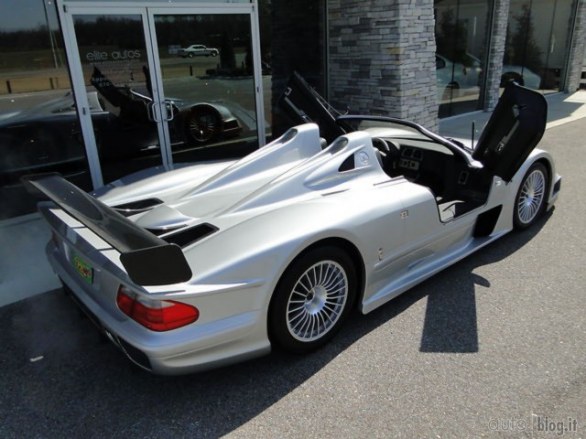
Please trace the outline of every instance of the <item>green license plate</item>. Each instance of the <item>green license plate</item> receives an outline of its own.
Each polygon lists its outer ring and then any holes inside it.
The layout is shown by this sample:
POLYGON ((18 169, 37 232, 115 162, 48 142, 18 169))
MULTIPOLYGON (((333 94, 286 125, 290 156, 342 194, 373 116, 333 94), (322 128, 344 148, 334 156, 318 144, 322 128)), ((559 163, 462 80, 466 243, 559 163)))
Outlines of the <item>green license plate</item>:
POLYGON ((93 269, 90 265, 77 255, 74 255, 71 261, 74 267, 77 272, 87 283, 92 284, 93 280, 93 269))

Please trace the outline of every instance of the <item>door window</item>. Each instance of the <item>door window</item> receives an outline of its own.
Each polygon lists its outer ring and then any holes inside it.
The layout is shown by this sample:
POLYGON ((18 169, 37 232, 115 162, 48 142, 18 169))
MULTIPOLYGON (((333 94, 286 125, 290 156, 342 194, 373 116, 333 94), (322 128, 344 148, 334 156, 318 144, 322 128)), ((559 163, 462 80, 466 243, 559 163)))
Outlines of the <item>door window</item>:
POLYGON ((256 92, 254 74, 250 16, 246 14, 155 14, 154 23, 163 92, 166 101, 169 132, 173 163, 241 156, 257 148, 259 143, 257 125, 256 92))
POLYGON ((84 84, 90 106, 91 120, 104 181, 108 182, 141 169, 162 164, 161 145, 152 107, 153 100, 142 15, 74 15, 74 24, 84 84))

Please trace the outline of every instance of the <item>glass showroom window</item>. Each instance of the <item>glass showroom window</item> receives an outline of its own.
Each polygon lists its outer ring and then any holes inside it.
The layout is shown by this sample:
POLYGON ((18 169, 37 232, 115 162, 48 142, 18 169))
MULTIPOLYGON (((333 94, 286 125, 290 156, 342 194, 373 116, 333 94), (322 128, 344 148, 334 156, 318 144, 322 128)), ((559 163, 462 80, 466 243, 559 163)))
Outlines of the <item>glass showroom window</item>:
POLYGON ((270 101, 270 109, 266 110, 265 114, 271 127, 273 137, 280 135, 289 127, 300 122, 291 120, 279 109, 279 100, 285 90, 287 81, 294 71, 298 72, 323 96, 327 96, 326 85, 326 58, 325 54, 326 40, 326 0, 270 0, 261 0, 259 4, 260 9, 261 47, 263 63, 263 73, 265 80, 265 100, 267 109, 270 101))
POLYGON ((513 80, 532 89, 541 89, 546 92, 557 91, 563 87, 562 83, 565 73, 564 68, 567 55, 570 32, 572 25, 572 0, 512 0, 510 5, 505 54, 503 61, 503 75, 501 79, 501 87, 508 81, 513 80))
POLYGON ((436 23, 435 34, 437 47, 436 62, 437 87, 439 108, 439 117, 445 117, 476 110, 481 108, 481 89, 483 85, 483 67, 485 62, 487 47, 487 42, 492 4, 492 0, 436 0, 434 4, 436 23))
POLYGON ((18 180, 23 175, 33 173, 59 171, 70 180, 87 190, 91 189, 91 182, 83 143, 70 89, 70 83, 60 28, 58 23, 54 1, 44 0, 35 2, 1 2, 0 7, 0 139, 0 219, 8 218, 34 211, 36 201, 28 195, 18 180))

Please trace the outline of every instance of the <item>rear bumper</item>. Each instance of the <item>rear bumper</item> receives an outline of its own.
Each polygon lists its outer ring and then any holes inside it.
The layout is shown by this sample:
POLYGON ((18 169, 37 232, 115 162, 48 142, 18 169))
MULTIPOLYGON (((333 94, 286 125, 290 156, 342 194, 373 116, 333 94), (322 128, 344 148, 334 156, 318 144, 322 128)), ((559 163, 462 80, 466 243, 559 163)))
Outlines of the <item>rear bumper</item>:
POLYGON ((90 286, 79 277, 53 244, 49 243, 46 248, 46 252, 53 269, 63 282, 66 291, 98 328, 133 362, 144 369, 157 374, 172 375, 196 372, 241 361, 268 353, 271 347, 266 332, 266 317, 262 311, 250 311, 225 318, 201 324, 195 323, 182 328, 166 332, 155 332, 147 329, 130 319, 120 311, 116 313, 104 310, 103 306, 97 303, 90 286))

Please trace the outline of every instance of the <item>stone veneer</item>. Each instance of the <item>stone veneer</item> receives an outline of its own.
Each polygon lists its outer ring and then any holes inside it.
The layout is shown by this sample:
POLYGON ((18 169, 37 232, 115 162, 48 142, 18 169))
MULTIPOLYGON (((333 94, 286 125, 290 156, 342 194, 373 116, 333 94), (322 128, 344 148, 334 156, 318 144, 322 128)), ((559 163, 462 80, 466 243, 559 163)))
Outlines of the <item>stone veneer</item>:
POLYGON ((414 121, 432 130, 436 130, 438 125, 438 114, 435 65, 436 46, 434 32, 433 0, 328 0, 329 55, 328 60, 330 101, 338 108, 348 107, 352 113, 393 116, 414 121))
POLYGON ((570 61, 568 68, 569 68, 566 85, 564 89, 565 92, 573 92, 580 88, 580 80, 583 67, 586 63, 586 0, 575 0, 578 4, 573 37, 570 43, 570 53, 569 57, 570 61))
POLYGON ((492 29, 492 33, 490 37, 488 58, 487 81, 485 90, 484 111, 492 111, 495 107, 499 98, 499 91, 502 72, 504 52, 505 52, 506 37, 510 0, 494 0, 494 7, 492 29))

